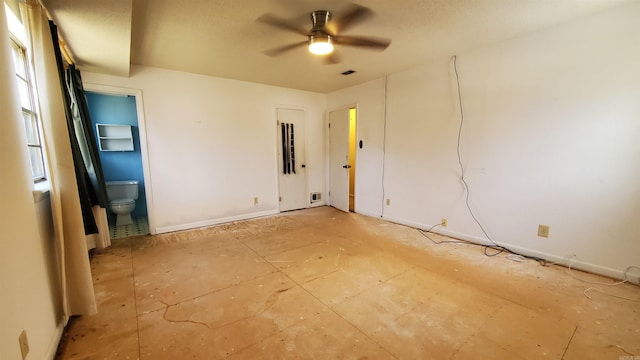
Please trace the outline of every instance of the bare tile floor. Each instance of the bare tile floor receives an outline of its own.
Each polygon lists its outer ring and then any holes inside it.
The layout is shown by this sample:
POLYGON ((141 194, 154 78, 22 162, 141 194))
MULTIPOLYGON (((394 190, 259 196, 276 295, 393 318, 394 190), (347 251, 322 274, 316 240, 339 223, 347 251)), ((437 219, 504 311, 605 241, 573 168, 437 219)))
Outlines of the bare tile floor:
MULTIPOLYGON (((582 292, 591 286, 622 297, 640 298, 640 287, 628 284, 612 287, 593 285, 579 281, 560 266, 542 266, 535 261, 513 262, 503 256, 485 257, 480 247, 456 244, 435 245, 414 229, 376 219, 323 207, 190 231, 116 240, 113 247, 95 254, 91 262, 100 314, 73 320, 61 345, 59 359, 514 359, 633 359, 640 354, 640 304, 592 291, 589 300, 582 292)), ((573 275, 593 281, 612 282, 608 279, 576 271, 573 275)))

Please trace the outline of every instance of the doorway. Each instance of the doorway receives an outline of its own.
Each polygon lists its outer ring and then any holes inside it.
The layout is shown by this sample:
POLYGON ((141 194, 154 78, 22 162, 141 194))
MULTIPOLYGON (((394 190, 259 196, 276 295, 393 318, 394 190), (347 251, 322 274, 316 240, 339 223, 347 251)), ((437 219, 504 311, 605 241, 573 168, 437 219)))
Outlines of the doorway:
POLYGON ((355 107, 348 107, 329 112, 330 172, 330 205, 338 209, 346 212, 355 211, 356 197, 355 181, 356 173, 357 125, 357 111, 355 107))
POLYGON ((350 108, 349 111, 349 166, 350 164, 349 173, 349 212, 355 212, 355 181, 356 159, 356 108, 350 108))
MULTIPOLYGON (((133 223, 127 225, 115 226, 116 215, 109 209, 107 210, 111 239, 147 234, 155 234, 155 229, 153 215, 153 203, 151 193, 151 181, 149 175, 148 157, 144 113, 142 106, 142 92, 138 90, 91 84, 84 84, 92 125, 98 137, 97 124, 110 129, 123 126, 130 129, 132 145, 124 151, 114 151, 104 147, 104 138, 101 149, 100 139, 96 139, 101 150, 99 154, 101 161, 106 182, 133 180, 138 182, 138 197, 131 215, 133 223)), ((108 140, 118 142, 120 138, 113 140, 109 136, 108 140)))
POLYGON ((310 200, 307 194, 307 187, 306 166, 305 162, 306 148, 305 111, 300 109, 295 109, 277 108, 277 129, 278 167, 279 203, 281 212, 301 209, 309 207, 310 200))

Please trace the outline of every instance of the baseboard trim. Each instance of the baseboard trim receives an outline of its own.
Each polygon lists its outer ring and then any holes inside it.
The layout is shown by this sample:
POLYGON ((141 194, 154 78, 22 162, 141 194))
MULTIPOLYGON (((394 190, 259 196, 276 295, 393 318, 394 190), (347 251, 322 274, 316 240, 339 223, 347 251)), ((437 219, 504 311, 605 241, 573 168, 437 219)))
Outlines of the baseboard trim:
MULTIPOLYGON (((620 280, 625 280, 625 273, 624 269, 615 269, 583 261, 575 258, 573 254, 561 255, 543 252, 536 250, 502 242, 496 242, 497 244, 505 247, 521 255, 543 259, 550 262, 580 270, 620 280)), ((483 238, 469 235, 452 231, 439 227, 430 230, 434 233, 482 245, 492 245, 491 242, 483 238)), ((431 226, 388 216, 383 216, 383 219, 389 221, 399 224, 423 230, 427 229, 431 226)))
MULTIPOLYGON (((379 213, 378 214, 374 213, 366 212, 361 211, 356 208, 355 211, 355 213, 370 217, 379 218, 381 217, 379 213)), ((391 220, 390 220, 388 221, 393 221, 391 220)), ((393 222, 395 222, 394 220, 393 222)))
POLYGON ((45 355, 45 359, 51 360, 55 359, 60 341, 64 332, 64 329, 66 325, 66 321, 61 321, 57 326, 52 337, 46 353, 45 355))
POLYGON ((278 209, 265 211, 245 214, 228 217, 212 219, 184 224, 161 227, 156 227, 156 233, 158 234, 198 228, 221 224, 226 223, 237 221, 245 220, 267 216, 275 215, 279 213, 278 209))

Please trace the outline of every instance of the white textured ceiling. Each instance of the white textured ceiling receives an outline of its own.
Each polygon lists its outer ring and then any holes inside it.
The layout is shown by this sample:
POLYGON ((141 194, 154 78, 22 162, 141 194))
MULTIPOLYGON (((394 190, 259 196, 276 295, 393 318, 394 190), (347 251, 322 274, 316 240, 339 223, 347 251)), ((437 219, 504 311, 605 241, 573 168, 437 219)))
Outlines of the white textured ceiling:
POLYGON ((309 12, 320 9, 331 10, 337 17, 349 2, 331 0, 42 0, 56 22, 74 58, 81 70, 128 76, 130 63, 319 92, 327 92, 354 85, 440 58, 550 27, 573 19, 633 1, 627 0, 354 0, 359 4, 371 8, 377 16, 350 29, 342 35, 366 35, 393 39, 391 46, 383 52, 341 47, 336 48, 343 62, 326 66, 303 47, 274 58, 264 55, 262 51, 281 45, 304 40, 303 36, 270 27, 255 21, 260 15, 269 12, 298 23, 301 27, 310 28, 309 12), (340 73, 349 69, 357 70, 355 74, 343 77, 340 73))
POLYGON ((86 71, 106 73, 121 76, 129 76, 131 47, 132 0, 51 0, 41 0, 44 5, 50 13, 58 26, 58 30, 67 47, 73 55, 74 60, 80 69, 86 71))

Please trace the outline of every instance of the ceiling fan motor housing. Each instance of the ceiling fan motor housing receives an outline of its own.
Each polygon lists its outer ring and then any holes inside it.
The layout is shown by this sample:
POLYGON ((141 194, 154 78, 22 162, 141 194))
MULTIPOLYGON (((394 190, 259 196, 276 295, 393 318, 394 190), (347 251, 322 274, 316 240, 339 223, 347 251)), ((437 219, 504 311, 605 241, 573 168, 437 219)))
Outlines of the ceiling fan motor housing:
POLYGON ((312 22, 313 26, 310 32, 310 35, 320 32, 326 34, 327 32, 325 27, 327 23, 331 20, 332 16, 331 12, 324 10, 315 10, 310 15, 312 22))

